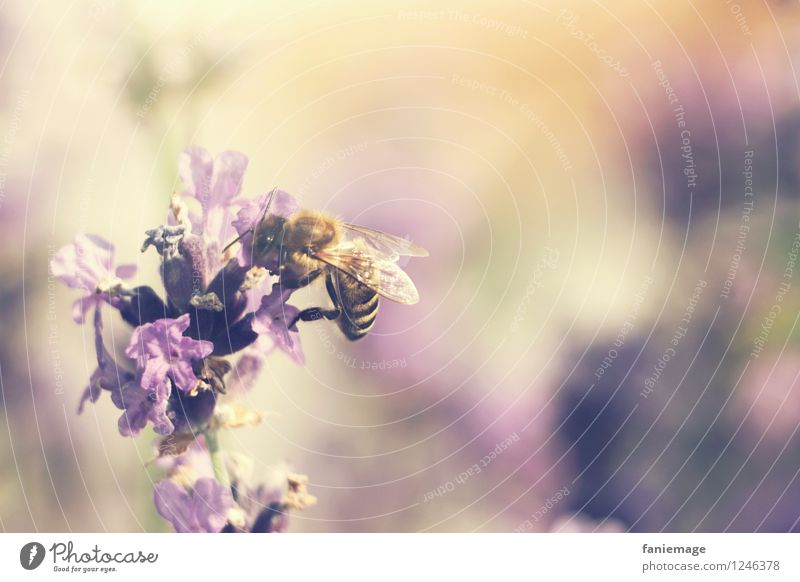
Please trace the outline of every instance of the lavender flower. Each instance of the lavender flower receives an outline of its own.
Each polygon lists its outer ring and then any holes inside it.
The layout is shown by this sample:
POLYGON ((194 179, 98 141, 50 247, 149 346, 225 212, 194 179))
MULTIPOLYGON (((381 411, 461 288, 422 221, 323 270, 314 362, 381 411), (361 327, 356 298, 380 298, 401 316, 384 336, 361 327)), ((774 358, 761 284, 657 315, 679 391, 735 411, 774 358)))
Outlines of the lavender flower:
POLYGON ((228 393, 234 396, 241 396, 247 393, 254 385, 262 368, 266 358, 260 350, 256 349, 248 349, 239 357, 231 372, 231 377, 226 386, 228 393))
MULTIPOLYGON (((231 495, 231 502, 213 496, 208 505, 214 508, 217 515, 224 516, 227 523, 212 531, 221 531, 229 533, 272 533, 285 531, 288 527, 290 511, 306 509, 316 503, 316 498, 306 491, 307 477, 289 472, 285 467, 278 467, 269 472, 264 480, 257 482, 253 479, 253 461, 244 455, 230 454, 225 457, 226 474, 230 476, 231 485, 227 490, 231 495)), ((159 513, 179 531, 189 531, 186 524, 194 525, 206 515, 198 510, 197 504, 191 492, 197 490, 198 484, 217 483, 203 437, 190 441, 185 453, 179 457, 169 459, 162 464, 166 465, 168 478, 154 485, 154 493, 159 513), (163 502, 169 502, 170 508, 166 510, 163 502)), ((220 524, 214 522, 214 529, 220 524)))
POLYGON ((94 306, 99 306, 102 302, 111 300, 110 292, 122 286, 122 279, 132 278, 136 271, 136 265, 114 266, 114 246, 97 235, 78 235, 73 244, 61 248, 54 256, 50 265, 52 275, 70 287, 87 291, 85 296, 75 301, 73 309, 73 320, 77 323, 83 323, 88 312, 94 306))
POLYGON ((165 318, 140 326, 134 330, 130 343, 125 352, 128 357, 136 360, 142 388, 154 391, 167 384, 167 378, 171 379, 175 386, 185 392, 197 390, 199 380, 193 370, 193 362, 202 359, 211 354, 214 346, 211 342, 189 338, 182 335, 190 325, 190 316, 185 314, 176 319, 165 318))
MULTIPOLYGON (((270 278, 268 269, 223 250, 236 228, 240 233, 254 228, 266 211, 266 197, 254 202, 239 197, 248 158, 238 152, 225 152, 214 158, 203 148, 192 147, 183 152, 178 164, 185 191, 171 200, 172 217, 163 225, 147 230, 142 252, 153 246, 161 258, 160 272, 166 295, 164 299, 150 286, 129 287, 121 280, 135 274, 132 266, 114 267, 114 246, 97 236, 82 235, 55 255, 51 264, 52 274, 69 286, 87 292, 74 305, 75 322, 84 322, 87 310, 94 306, 95 349, 98 365, 80 399, 79 410, 108 390, 113 404, 123 412, 117 424, 122 436, 137 437, 149 424, 160 437, 157 448, 159 457, 173 457, 168 477, 154 485, 154 499, 158 511, 178 532, 283 531, 287 526, 287 511, 309 507, 315 500, 305 490, 305 478, 286 476, 282 487, 254 484, 242 475, 241 463, 230 464, 221 449, 217 432, 260 423, 262 415, 230 400, 253 387, 268 355, 277 347, 301 364, 304 356, 294 322, 300 310, 286 303, 292 294, 270 278), (116 360, 103 343, 102 303, 112 306, 133 329, 124 357, 116 360), (226 357, 238 354, 230 395, 227 386, 234 365, 226 357)), ((297 201, 286 192, 276 191, 269 211, 285 218, 297 209, 297 201)))

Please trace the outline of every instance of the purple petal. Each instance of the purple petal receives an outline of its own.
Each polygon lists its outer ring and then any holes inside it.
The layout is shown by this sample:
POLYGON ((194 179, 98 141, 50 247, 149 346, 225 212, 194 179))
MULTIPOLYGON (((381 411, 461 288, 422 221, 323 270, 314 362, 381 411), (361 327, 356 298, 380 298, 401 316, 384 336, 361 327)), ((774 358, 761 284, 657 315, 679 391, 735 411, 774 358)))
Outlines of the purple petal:
POLYGON ((298 337, 289 337, 287 333, 287 341, 277 345, 298 365, 303 365, 305 361, 304 353, 298 337))
POLYGON ((257 311, 261 305, 264 298, 265 297, 271 294, 273 285, 272 283, 273 277, 265 275, 263 281, 259 284, 249 289, 245 293, 246 299, 247 301, 245 309, 245 313, 251 313, 257 311))
POLYGON ((117 267, 115 272, 116 276, 122 279, 127 279, 131 278, 136 274, 137 270, 137 266, 133 264, 129 264, 125 265, 121 265, 117 267))
POLYGON ((282 190, 276 190, 275 197, 272 201, 269 209, 269 213, 283 218, 288 218, 299 209, 299 203, 295 197, 288 193, 282 190))
POLYGON ((93 308, 97 308, 103 301, 102 295, 96 294, 88 295, 76 300, 73 304, 72 313, 72 318, 75 323, 82 324, 84 323, 87 315, 93 308))
POLYGON ((226 243, 224 239, 232 234, 231 223, 231 205, 240 192, 244 174, 248 163, 247 156, 238 152, 226 151, 213 158, 206 149, 191 146, 179 158, 179 172, 185 188, 185 194, 192 196, 200 202, 202 212, 199 220, 195 217, 189 217, 195 231, 203 236, 206 248, 208 265, 213 268, 218 265, 222 248, 226 243))
POLYGON ((197 385, 198 379, 194 373, 192 363, 211 354, 214 348, 213 343, 205 340, 197 340, 182 335, 190 326, 190 316, 185 314, 176 319, 164 318, 137 327, 133 332, 130 343, 125 351, 127 356, 136 360, 140 384, 145 390, 156 391, 166 384, 168 376, 173 380, 178 388, 184 391, 191 391, 197 385))
POLYGON ((196 531, 196 525, 194 519, 190 494, 172 480, 164 479, 154 485, 154 500, 157 511, 163 518, 169 522, 178 533, 186 533, 196 531))
POLYGON ((263 215, 263 206, 259 200, 247 200, 242 206, 237 213, 237 218, 232 221, 232 225, 240 236, 252 230, 263 215))
POLYGON ((259 375, 265 361, 264 355, 257 350, 249 350, 240 356, 231 372, 229 374, 229 379, 226 384, 227 393, 233 398, 241 397, 251 389, 259 375))
POLYGON ((178 533, 217 533, 221 531, 227 522, 227 513, 234 504, 230 490, 212 478, 198 478, 194 485, 193 491, 189 493, 176 483, 168 479, 160 481, 154 485, 154 499, 157 511, 165 519, 170 522, 178 533))
POLYGON ((222 205, 239 195, 243 179, 248 163, 248 158, 243 153, 232 151, 224 151, 218 155, 214 161, 211 185, 211 193, 210 200, 213 204, 222 205))
POLYGON ((118 391, 112 391, 112 400, 116 406, 124 411, 119 420, 118 425, 119 430, 122 435, 135 437, 146 425, 148 421, 153 423, 155 432, 162 435, 171 434, 174 430, 174 426, 168 417, 166 412, 171 389, 166 381, 155 390, 146 390, 134 382, 128 382, 118 391))
POLYGON ((89 291, 94 291, 100 281, 113 275, 113 266, 114 252, 113 245, 96 235, 80 235, 75 239, 76 255, 76 267, 85 289, 89 291))
POLYGON ((268 312, 272 314, 278 314, 282 313, 287 301, 289 300, 295 289, 284 287, 279 284, 274 284, 270 293, 262 297, 260 309, 268 312))
POLYGON ((78 323, 83 323, 89 309, 103 301, 110 301, 106 296, 96 293, 97 287, 101 282, 118 277, 126 278, 132 275, 135 267, 127 266, 116 269, 114 265, 114 246, 97 235, 78 235, 72 244, 65 246, 55 253, 50 262, 51 274, 68 286, 86 291, 87 295, 73 305, 73 320, 78 323))
POLYGON ((78 412, 79 414, 83 413, 86 401, 89 401, 93 403, 98 400, 102 391, 95 379, 94 375, 97 371, 92 376, 89 384, 85 389, 81 397, 78 408, 78 412))
POLYGON ((77 257, 76 248, 74 244, 70 244, 61 248, 55 253, 50 262, 50 268, 52 276, 58 279, 63 283, 72 288, 84 288, 80 282, 76 267, 77 257))
POLYGON ((210 153, 204 148, 196 146, 190 146, 180 155, 178 163, 179 176, 187 194, 197 199, 205 207, 208 197, 213 171, 213 159, 210 153))
POLYGON ((190 324, 190 318, 189 314, 183 314, 178 318, 174 320, 175 324, 174 323, 174 328, 178 330, 182 334, 187 330, 190 324))
POLYGON ((113 247, 106 241, 99 237, 91 235, 78 235, 72 244, 64 247, 57 251, 51 260, 50 266, 52 275, 70 287, 85 290, 93 293, 101 279, 110 275, 110 266, 113 259, 113 247))
POLYGON ((274 190, 266 193, 256 199, 245 199, 232 224, 240 236, 253 229, 264 216, 268 209, 270 214, 284 218, 288 218, 299 209, 299 203, 293 196, 282 190, 274 190))
POLYGON ((99 306, 95 308, 94 319, 95 347, 96 358, 98 363, 98 367, 91 375, 89 384, 83 393, 79 403, 78 412, 82 414, 86 401, 96 402, 101 393, 101 387, 100 385, 103 375, 104 368, 109 364, 109 358, 103 340, 103 329, 101 312, 99 306))
POLYGON ((210 207, 204 214, 203 231, 203 235, 206 246, 206 260, 211 269, 215 270, 220 266, 221 258, 221 250, 231 240, 235 238, 235 232, 231 224, 231 211, 226 201, 225 206, 215 205, 210 207))
POLYGON ((97 363, 97 367, 90 377, 89 384, 83 393, 79 403, 78 412, 82 414, 86 401, 96 402, 104 389, 113 392, 119 392, 122 385, 133 380, 133 376, 128 371, 119 368, 115 360, 108 351, 105 346, 103 338, 103 327, 102 314, 98 304, 95 309, 94 318, 95 348, 97 363))
POLYGON ((168 361, 158 358, 154 358, 150 360, 147 360, 144 366, 141 370, 140 381, 141 386, 146 390, 156 390, 165 380, 170 371, 170 365, 168 361))
POLYGON ((228 510, 234 505, 230 489, 224 486, 214 479, 206 478, 199 478, 195 483, 193 493, 193 508, 196 521, 201 531, 215 533, 221 531, 226 524, 228 510))
MULTIPOLYGON (((198 382, 198 379, 193 371, 191 363, 184 361, 180 361, 171 365, 170 376, 178 388, 185 392, 190 392, 195 388, 198 382)), ((207 352, 210 353, 211 349, 207 352)))

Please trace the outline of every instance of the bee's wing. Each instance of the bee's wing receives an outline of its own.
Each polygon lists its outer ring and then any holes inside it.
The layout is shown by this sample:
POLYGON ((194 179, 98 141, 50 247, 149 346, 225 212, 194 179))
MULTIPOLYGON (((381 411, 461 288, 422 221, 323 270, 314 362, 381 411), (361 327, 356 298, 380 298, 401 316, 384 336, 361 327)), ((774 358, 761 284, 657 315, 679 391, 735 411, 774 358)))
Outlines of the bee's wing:
POLYGON ((395 302, 406 304, 416 304, 419 300, 419 294, 414 284, 408 275, 398 266, 396 254, 382 254, 369 247, 345 243, 334 247, 322 250, 313 255, 318 259, 342 271, 379 294, 395 302))
POLYGON ((395 236, 385 232, 354 224, 345 223, 343 225, 346 230, 357 235, 375 249, 381 252, 406 256, 424 257, 429 255, 427 250, 414 244, 410 240, 395 236))

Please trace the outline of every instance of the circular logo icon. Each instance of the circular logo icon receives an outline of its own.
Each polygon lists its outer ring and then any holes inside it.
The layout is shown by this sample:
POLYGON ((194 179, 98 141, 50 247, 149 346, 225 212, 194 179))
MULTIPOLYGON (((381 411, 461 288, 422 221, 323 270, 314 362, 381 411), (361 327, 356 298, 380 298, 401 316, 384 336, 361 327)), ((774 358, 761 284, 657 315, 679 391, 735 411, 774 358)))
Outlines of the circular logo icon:
POLYGON ((43 545, 37 542, 30 542, 23 546, 20 552, 20 562, 23 568, 27 570, 33 570, 40 566, 45 557, 45 549, 43 545))

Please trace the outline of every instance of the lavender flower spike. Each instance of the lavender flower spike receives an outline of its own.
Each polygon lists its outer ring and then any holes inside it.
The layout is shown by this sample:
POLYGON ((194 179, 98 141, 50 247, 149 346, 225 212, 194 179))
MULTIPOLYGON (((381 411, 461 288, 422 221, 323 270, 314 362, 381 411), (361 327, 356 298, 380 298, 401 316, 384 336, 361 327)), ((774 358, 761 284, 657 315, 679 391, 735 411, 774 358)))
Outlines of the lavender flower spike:
POLYGON ((52 257, 50 265, 52 275, 70 287, 87 291, 85 296, 75 301, 73 308, 73 320, 77 323, 83 323, 92 306, 99 306, 104 301, 111 301, 109 293, 123 285, 122 279, 132 278, 136 271, 136 265, 114 266, 114 248, 112 244, 97 235, 79 235, 72 244, 63 247, 52 257))
POLYGON ((202 359, 213 352, 213 343, 205 340, 196 340, 182 335, 190 325, 189 314, 185 314, 176 319, 165 318, 137 327, 133 332, 130 343, 125 352, 128 357, 136 360, 139 373, 139 381, 142 389, 155 391, 165 384, 167 377, 171 378, 177 388, 185 392, 192 392, 197 386, 199 381, 193 370, 193 361, 202 359))
POLYGON ((165 296, 147 285, 129 286, 122 280, 134 276, 135 266, 115 266, 113 245, 98 236, 82 235, 51 257, 51 275, 83 293, 72 309, 75 321, 82 324, 93 306, 97 366, 81 396, 79 411, 108 391, 113 404, 121 411, 117 428, 124 437, 135 437, 148 427, 160 436, 156 449, 159 460, 171 459, 166 478, 154 484, 154 499, 158 513, 180 532, 285 532, 290 511, 305 509, 316 501, 306 490, 306 478, 284 473, 279 483, 252 485, 243 472, 247 458, 224 453, 219 436, 222 431, 258 424, 262 415, 230 401, 252 389, 269 353, 278 348, 302 365, 304 358, 295 324, 301 310, 287 303, 293 291, 272 283, 280 272, 280 254, 269 247, 254 265, 251 247, 256 236, 270 237, 268 244, 277 243, 283 222, 299 209, 296 199, 277 188, 255 201, 240 197, 247 156, 229 150, 215 157, 201 147, 189 147, 178 160, 183 192, 173 195, 166 224, 147 230, 142 252, 154 245, 161 258, 160 270, 165 296), (122 321, 134 328, 122 358, 104 344, 104 302, 119 311, 122 321), (257 228, 266 212, 270 213, 269 230, 257 228), (240 242, 238 260, 234 256, 230 242, 240 242))

